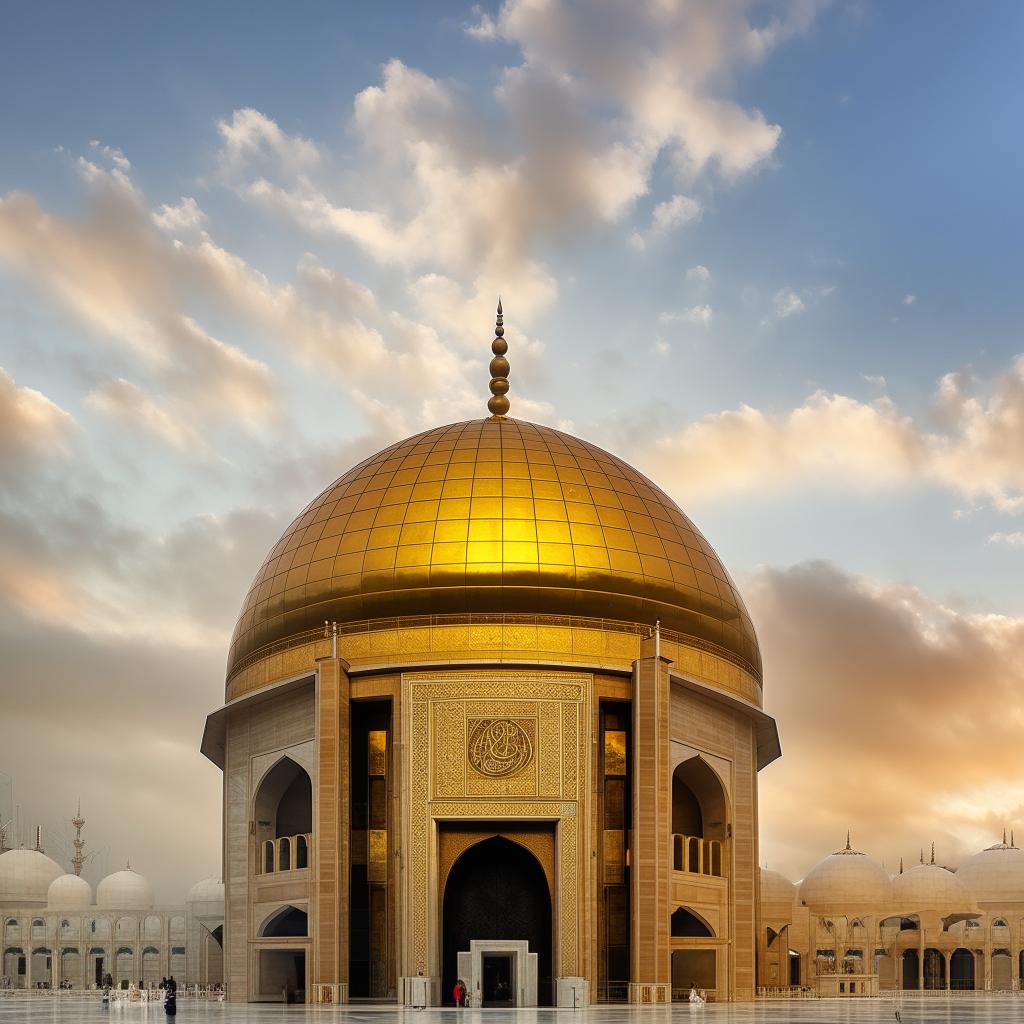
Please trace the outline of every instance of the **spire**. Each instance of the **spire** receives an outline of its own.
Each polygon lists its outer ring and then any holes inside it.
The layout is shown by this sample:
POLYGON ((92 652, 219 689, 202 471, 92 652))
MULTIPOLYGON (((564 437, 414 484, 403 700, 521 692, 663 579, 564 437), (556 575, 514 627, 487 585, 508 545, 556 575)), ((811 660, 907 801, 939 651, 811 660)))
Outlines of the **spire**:
POLYGON ((850 830, 848 829, 847 833, 845 851, 852 851, 850 830))
POLYGON ((930 864, 933 865, 935 864, 935 844, 932 840, 931 847, 931 851, 930 864))
POLYGON ((919 862, 922 866, 925 862, 924 861, 923 852, 923 848, 921 848, 920 853, 920 857, 919 862))
POLYGON ((71 822, 76 832, 75 838, 73 844, 75 851, 72 861, 74 872, 76 876, 81 876, 85 858, 83 854, 85 843, 81 836, 82 829, 86 820, 82 817, 80 797, 77 804, 77 810, 76 815, 71 822))
POLYGON ((1013 829, 1011 827, 1010 834, 1010 844, 1011 848, 1015 848, 1014 833, 1013 829))
POLYGON ((131 871, 130 858, 126 858, 126 866, 125 870, 127 871, 131 871))
POLYGON ((1006 828, 1004 826, 1002 838, 1002 842, 1005 847, 1006 844, 1007 836, 1006 832, 1006 828))
POLYGON ((45 852, 42 846, 42 831, 41 826, 37 825, 36 830, 35 850, 41 853, 45 852))
POLYGON ((503 419, 509 411, 510 404, 507 395, 509 388, 508 376, 510 367, 505 355, 508 349, 507 343, 504 339, 503 314, 501 301, 499 296, 496 315, 495 338, 491 345, 493 357, 489 365, 491 380, 489 385, 492 396, 486 404, 494 419, 503 419))
POLYGON ((900 858, 900 862, 899 873, 902 875, 904 872, 904 863, 902 855, 900 858))

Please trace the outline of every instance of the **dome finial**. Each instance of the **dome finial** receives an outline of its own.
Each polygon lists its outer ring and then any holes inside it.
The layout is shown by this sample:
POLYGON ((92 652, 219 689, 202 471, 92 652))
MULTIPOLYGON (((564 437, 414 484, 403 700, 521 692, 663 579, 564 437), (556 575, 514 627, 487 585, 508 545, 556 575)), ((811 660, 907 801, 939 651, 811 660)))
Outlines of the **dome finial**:
POLYGON ((846 843, 846 848, 845 846, 846 851, 852 851, 851 842, 851 837, 849 828, 847 832, 846 843))
POLYGON ((488 401, 487 405, 493 419, 503 419, 509 411, 510 405, 507 395, 509 388, 508 376, 510 367, 505 355, 508 349, 507 343, 504 339, 503 314, 501 300, 499 295, 496 315, 495 338, 491 345, 493 356, 489 368, 491 376, 490 385, 491 397, 488 401))
POLYGON ((935 844, 933 840, 931 844, 931 849, 930 864, 933 865, 935 864, 935 844))
POLYGON ((902 855, 900 858, 900 864, 899 873, 902 875, 904 872, 904 863, 902 855))
POLYGON ((1010 844, 1011 848, 1015 848, 1014 831, 1011 827, 1010 834, 1010 844))
POLYGON ((1006 833, 1006 829, 1004 826, 1002 838, 1002 842, 1005 847, 1006 844, 1007 835, 1006 833))

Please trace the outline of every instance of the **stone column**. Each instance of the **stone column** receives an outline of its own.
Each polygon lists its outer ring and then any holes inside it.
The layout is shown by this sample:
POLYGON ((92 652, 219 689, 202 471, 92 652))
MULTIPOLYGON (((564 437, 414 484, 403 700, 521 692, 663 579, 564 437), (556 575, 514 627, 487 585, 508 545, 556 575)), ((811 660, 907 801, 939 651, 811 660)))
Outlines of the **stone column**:
POLYGON ((89 968, 90 956, 89 951, 92 947, 91 932, 87 926, 91 918, 82 918, 80 922, 79 933, 79 953, 80 957, 82 989, 87 990, 90 986, 89 968))
POLYGON ((671 972, 669 926, 671 863, 671 797, 669 719, 669 660, 656 653, 656 641, 652 638, 641 643, 641 658, 633 664, 633 781, 631 863, 631 979, 629 992, 630 1002, 671 1000, 671 972))
POLYGON ((348 984, 349 954, 350 817, 349 807, 350 771, 350 685, 345 662, 337 657, 318 660, 316 691, 316 753, 317 769, 314 792, 313 876, 315 880, 313 896, 311 967, 309 973, 313 984, 348 984))
POLYGON ((919 933, 918 952, 918 991, 924 991, 924 929, 923 924, 919 917, 918 922, 919 933))
POLYGON ((167 915, 161 915, 161 939, 160 952, 161 974, 161 978, 167 978, 170 973, 170 965, 169 967, 170 953, 169 918, 167 915))

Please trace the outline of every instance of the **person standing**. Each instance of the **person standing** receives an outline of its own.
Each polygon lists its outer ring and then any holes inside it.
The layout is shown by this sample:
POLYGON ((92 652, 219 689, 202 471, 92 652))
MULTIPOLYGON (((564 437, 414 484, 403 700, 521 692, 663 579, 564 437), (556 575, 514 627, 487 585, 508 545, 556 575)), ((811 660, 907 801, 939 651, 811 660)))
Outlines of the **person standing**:
POLYGON ((466 988, 464 983, 460 977, 453 988, 453 995, 455 1000, 455 1004, 457 1008, 463 1007, 466 993, 466 988))

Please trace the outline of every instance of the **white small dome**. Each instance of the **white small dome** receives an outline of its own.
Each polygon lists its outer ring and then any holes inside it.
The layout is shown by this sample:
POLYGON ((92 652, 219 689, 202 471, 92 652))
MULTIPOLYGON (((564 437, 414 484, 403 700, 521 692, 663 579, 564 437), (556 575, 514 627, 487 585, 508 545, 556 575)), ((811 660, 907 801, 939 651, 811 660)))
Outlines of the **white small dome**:
POLYGON ((911 914, 920 909, 938 909, 947 914, 969 910, 974 902, 967 885, 954 873, 939 865, 920 863, 896 876, 893 881, 893 897, 895 908, 904 914, 911 914))
POLYGON ((969 858, 957 871, 957 877, 973 894, 978 901, 998 903, 1024 901, 1024 851, 1014 846, 1008 846, 1003 842, 988 848, 969 858))
POLYGON ((892 884, 888 875, 878 862, 864 854, 851 848, 848 839, 846 848, 829 855, 812 868, 799 886, 799 899, 805 906, 831 913, 842 913, 849 909, 862 910, 887 905, 890 901, 892 884))
POLYGON ((12 849, 0 856, 0 903, 46 903, 49 886, 57 878, 64 873, 59 864, 39 851, 26 849, 12 849))
POLYGON ((796 895, 796 887, 793 882, 777 871, 761 868, 760 873, 760 889, 762 902, 794 904, 796 895))
POLYGON ((224 903, 224 885, 222 881, 212 877, 196 883, 190 890, 187 897, 187 902, 192 903, 204 902, 219 903, 224 903))
POLYGON ((48 907, 56 909, 77 909, 90 907, 92 903, 92 887, 85 879, 73 874, 63 874, 52 882, 49 887, 47 897, 48 907))
POLYGON ((145 910, 151 909, 154 901, 152 887, 146 878, 129 868, 113 873, 102 880, 97 887, 97 906, 106 909, 145 910))

